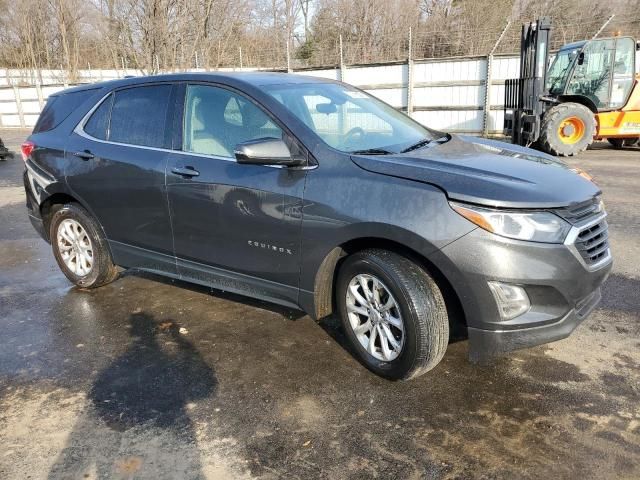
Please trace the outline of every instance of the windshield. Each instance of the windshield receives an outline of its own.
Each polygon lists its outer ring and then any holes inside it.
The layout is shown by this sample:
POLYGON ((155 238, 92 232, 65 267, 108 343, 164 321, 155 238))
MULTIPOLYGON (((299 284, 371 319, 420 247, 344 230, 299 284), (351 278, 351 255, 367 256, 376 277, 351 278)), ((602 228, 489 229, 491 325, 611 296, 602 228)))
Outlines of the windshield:
POLYGON ((363 92, 341 84, 324 83, 270 85, 262 88, 281 103, 310 128, 326 143, 337 150, 350 153, 397 153, 420 142, 435 139, 439 135, 414 121, 407 116, 373 97, 363 92))
POLYGON ((550 95, 558 95, 563 93, 572 65, 580 50, 580 48, 571 48, 573 49, 560 50, 557 54, 547 74, 547 83, 546 88, 550 95))

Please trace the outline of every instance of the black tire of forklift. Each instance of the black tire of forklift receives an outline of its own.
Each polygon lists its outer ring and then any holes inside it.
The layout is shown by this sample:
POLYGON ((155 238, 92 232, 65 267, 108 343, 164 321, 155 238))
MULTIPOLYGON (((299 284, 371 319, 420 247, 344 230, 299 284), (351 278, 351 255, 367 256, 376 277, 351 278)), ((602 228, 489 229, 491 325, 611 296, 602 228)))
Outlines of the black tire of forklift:
POLYGON ((593 112, 583 105, 572 102, 568 102, 562 104, 556 105, 546 112, 542 120, 539 142, 540 148, 547 153, 557 156, 573 156, 587 149, 593 142, 594 136, 596 132, 596 121, 593 112), (581 138, 576 142, 572 144, 564 143, 561 139, 558 132, 563 121, 572 117, 577 117, 584 123, 585 129, 581 138))
POLYGON ((607 141, 616 149, 621 149, 624 147, 629 147, 637 145, 640 139, 634 138, 607 138, 607 141))
POLYGON ((620 138, 607 138, 607 141, 611 144, 614 149, 621 149, 624 145, 624 139, 620 138))

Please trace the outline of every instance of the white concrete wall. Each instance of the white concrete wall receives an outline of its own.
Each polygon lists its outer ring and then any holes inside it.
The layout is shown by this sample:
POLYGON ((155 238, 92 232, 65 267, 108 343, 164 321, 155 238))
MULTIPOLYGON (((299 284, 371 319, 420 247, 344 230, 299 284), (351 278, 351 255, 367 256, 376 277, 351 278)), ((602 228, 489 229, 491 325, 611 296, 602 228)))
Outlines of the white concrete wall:
MULTIPOLYGON (((482 134, 483 130, 487 63, 487 57, 417 60, 411 67, 407 64, 348 66, 342 71, 338 68, 329 68, 299 71, 294 73, 344 81, 365 90, 397 108, 407 111, 409 96, 408 87, 413 84, 411 117, 432 128, 461 133, 482 134), (413 78, 409 81, 410 70, 413 78)), ((45 70, 38 72, 0 69, 0 127, 33 127, 48 95, 65 88, 64 72, 57 70, 45 70), (41 77, 43 86, 38 86, 41 77)), ((492 76, 487 134, 502 133, 503 114, 501 108, 504 96, 504 79, 518 76, 519 59, 515 57, 494 57, 492 65, 492 76)), ((78 73, 82 84, 140 74, 136 71, 106 70, 83 70, 78 73)))

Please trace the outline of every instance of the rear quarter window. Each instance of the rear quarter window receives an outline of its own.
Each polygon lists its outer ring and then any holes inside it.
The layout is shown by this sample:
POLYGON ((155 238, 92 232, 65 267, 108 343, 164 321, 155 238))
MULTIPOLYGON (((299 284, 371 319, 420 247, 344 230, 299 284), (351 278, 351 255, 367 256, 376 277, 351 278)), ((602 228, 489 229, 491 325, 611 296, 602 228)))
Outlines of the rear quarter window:
POLYGON ((109 123, 113 97, 111 93, 107 98, 103 100, 96 110, 94 111, 84 127, 85 132, 95 138, 103 140, 107 140, 108 136, 109 123))
POLYGON ((34 128, 33 133, 39 133, 49 131, 55 128, 61 123, 76 109, 87 99, 94 93, 95 89, 91 89, 74 92, 57 94, 49 97, 45 106, 34 128))

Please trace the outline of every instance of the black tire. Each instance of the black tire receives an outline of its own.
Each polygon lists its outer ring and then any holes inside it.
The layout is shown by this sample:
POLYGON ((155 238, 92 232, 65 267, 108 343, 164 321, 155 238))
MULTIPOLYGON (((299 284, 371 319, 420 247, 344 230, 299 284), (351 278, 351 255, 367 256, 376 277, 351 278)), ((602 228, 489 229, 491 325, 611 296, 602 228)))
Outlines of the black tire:
POLYGON ((596 131, 596 122, 594 114, 585 106, 577 103, 569 102, 554 106, 546 112, 542 120, 540 137, 538 143, 542 150, 552 155, 559 156, 573 156, 585 150, 593 143, 593 139, 596 131), (584 131, 578 140, 573 143, 565 143, 559 134, 559 130, 563 122, 571 117, 575 117, 580 120, 584 126, 584 131))
POLYGON ((629 147, 633 146, 637 144, 639 140, 636 138, 607 138, 607 141, 616 149, 621 149, 624 147, 629 147))
POLYGON ((346 337, 359 360, 369 369, 380 376, 394 380, 407 380, 423 374, 434 368, 440 362, 447 348, 449 336, 449 328, 447 312, 443 297, 437 285, 425 270, 407 258, 390 251, 378 249, 368 249, 356 253, 346 258, 339 271, 336 289, 336 299, 346 337), (359 274, 372 275, 379 279, 395 298, 399 308, 404 326, 404 343, 396 359, 389 361, 384 361, 376 358, 363 347, 350 324, 347 308, 347 290, 351 281, 359 274))
POLYGON ((88 289, 100 287, 113 281, 118 276, 118 271, 112 260, 111 254, 100 226, 87 211, 78 204, 70 203, 62 206, 53 213, 49 226, 49 235, 54 255, 59 267, 68 279, 76 286, 88 289), (60 251, 57 239, 58 230, 62 222, 67 219, 73 219, 83 228, 91 242, 93 263, 88 273, 84 275, 78 275, 67 266, 60 251))

